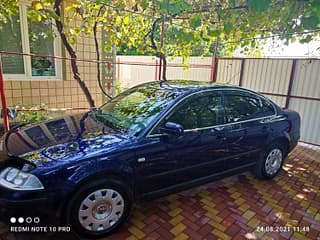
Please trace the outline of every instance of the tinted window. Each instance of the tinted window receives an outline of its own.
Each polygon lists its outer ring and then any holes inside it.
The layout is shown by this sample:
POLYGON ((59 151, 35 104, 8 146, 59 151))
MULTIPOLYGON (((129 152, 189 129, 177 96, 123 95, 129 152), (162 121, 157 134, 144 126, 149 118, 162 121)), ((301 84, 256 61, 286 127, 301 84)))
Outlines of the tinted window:
POLYGON ((173 113, 170 117, 166 119, 166 122, 173 122, 181 124, 185 129, 190 129, 207 127, 212 126, 223 123, 223 108, 221 102, 221 96, 217 95, 206 95, 208 96, 197 97, 193 97, 188 99, 175 109, 173 113))
POLYGON ((243 95, 235 93, 236 94, 225 95, 224 99, 225 103, 226 120, 228 123, 240 121, 255 118, 267 116, 274 114, 274 111, 272 105, 258 97, 253 96, 249 95, 243 95))

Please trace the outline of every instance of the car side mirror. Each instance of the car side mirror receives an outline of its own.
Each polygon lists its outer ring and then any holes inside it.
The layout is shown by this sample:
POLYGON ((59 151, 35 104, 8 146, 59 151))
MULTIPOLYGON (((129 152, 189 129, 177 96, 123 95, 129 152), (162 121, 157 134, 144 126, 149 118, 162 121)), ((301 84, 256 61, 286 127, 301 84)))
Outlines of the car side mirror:
POLYGON ((183 129, 182 125, 172 122, 167 122, 164 126, 160 128, 160 132, 163 133, 170 135, 180 136, 184 133, 184 129, 183 129))

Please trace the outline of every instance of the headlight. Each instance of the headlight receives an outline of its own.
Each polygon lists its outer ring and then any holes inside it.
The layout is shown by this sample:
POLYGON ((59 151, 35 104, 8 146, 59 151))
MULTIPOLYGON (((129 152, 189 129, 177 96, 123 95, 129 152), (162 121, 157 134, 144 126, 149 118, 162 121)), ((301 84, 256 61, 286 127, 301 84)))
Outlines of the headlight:
POLYGON ((0 173, 0 185, 7 188, 15 190, 37 190, 44 189, 43 185, 37 177, 31 174, 21 171, 18 169, 11 167, 9 167, 5 169, 0 173))

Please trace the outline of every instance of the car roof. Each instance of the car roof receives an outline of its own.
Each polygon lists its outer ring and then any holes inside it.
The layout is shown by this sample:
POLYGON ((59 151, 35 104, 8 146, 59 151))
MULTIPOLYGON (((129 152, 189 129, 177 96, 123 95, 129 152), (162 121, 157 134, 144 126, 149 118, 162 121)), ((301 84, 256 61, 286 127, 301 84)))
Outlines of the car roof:
POLYGON ((184 93, 203 90, 210 89, 217 89, 221 88, 238 89, 246 90, 250 92, 251 91, 237 86, 223 83, 216 83, 203 81, 187 80, 169 80, 165 81, 154 81, 145 83, 137 86, 149 87, 161 89, 174 92, 186 92, 184 93))

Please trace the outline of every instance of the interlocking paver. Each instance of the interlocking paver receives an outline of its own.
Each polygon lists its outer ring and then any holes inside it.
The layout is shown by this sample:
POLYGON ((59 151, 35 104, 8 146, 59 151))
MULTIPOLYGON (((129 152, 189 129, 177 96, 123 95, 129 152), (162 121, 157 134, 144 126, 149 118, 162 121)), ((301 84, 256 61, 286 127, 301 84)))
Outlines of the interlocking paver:
POLYGON ((173 228, 169 231, 176 236, 177 236, 186 229, 186 226, 184 224, 180 223, 178 224, 173 228))
MULTIPOLYGON (((117 232, 104 240, 143 239, 147 240, 186 239, 196 240, 205 239, 209 240, 214 239, 272 239, 301 239, 320 240, 320 147, 300 143, 297 147, 287 158, 282 170, 277 177, 269 181, 258 180, 249 172, 227 178, 192 189, 138 205, 134 208, 130 218, 117 232), (279 231, 285 226, 290 227, 291 231, 279 231), (272 226, 274 231, 269 231, 272 226)), ((22 240, 26 239, 40 240, 71 240, 70 236, 61 237, 37 235, 33 236, 15 235, 7 231, 8 227, 0 222, 0 240, 22 240)))
POLYGON ((132 233, 136 238, 141 239, 145 236, 144 232, 143 232, 138 228, 134 226, 130 226, 132 227, 128 227, 130 228, 128 229, 130 233, 132 233))

